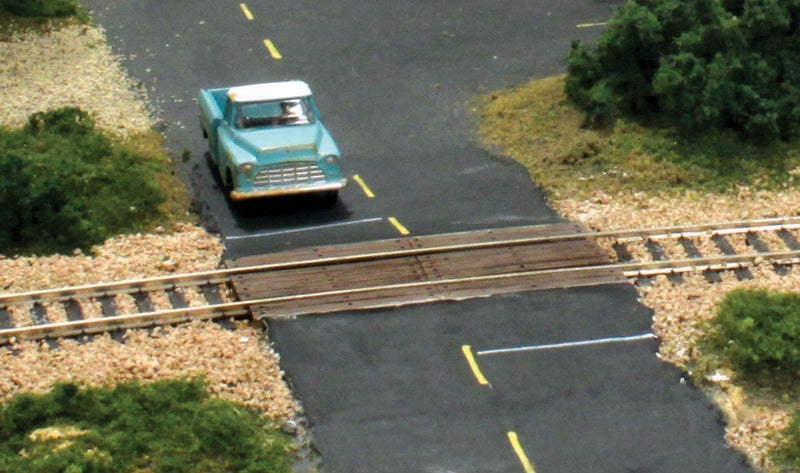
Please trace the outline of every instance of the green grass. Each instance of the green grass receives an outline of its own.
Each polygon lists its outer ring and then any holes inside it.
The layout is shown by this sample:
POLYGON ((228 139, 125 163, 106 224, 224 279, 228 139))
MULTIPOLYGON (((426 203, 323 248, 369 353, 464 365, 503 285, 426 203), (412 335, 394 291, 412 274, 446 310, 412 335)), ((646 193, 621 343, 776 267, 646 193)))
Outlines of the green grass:
POLYGON ((45 33, 72 24, 87 24, 91 22, 89 15, 79 6, 76 15, 67 17, 55 18, 40 16, 36 16, 28 17, 13 15, 0 6, 0 41, 8 41, 21 33, 45 33))
POLYGON ((484 95, 480 113, 479 134, 486 146, 515 159, 525 166, 534 182, 554 200, 566 197, 586 199, 598 190, 611 195, 621 192, 645 191, 649 193, 670 195, 688 190, 700 192, 728 192, 741 185, 762 189, 776 189, 797 184, 794 170, 800 170, 800 140, 765 144, 744 141, 734 133, 718 133, 687 135, 659 124, 620 118, 610 130, 596 130, 583 127, 583 114, 567 101, 563 91, 565 77, 559 76, 530 82, 516 88, 484 95))
POLYGON ((202 379, 160 381, 150 384, 131 382, 120 384, 113 388, 94 387, 88 388, 69 383, 56 385, 48 394, 21 394, 0 409, 0 472, 75 473, 168 473, 290 473, 292 454, 289 438, 263 417, 234 402, 211 398, 202 379))

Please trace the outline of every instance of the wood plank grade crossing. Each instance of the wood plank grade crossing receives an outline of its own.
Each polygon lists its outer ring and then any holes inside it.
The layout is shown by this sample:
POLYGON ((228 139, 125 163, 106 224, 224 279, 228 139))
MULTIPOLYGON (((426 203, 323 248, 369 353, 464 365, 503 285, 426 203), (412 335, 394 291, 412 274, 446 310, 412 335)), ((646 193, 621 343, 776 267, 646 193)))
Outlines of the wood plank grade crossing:
POLYGON ((387 307, 443 300, 456 300, 522 291, 627 282, 622 273, 606 267, 592 268, 609 264, 608 254, 596 245, 588 233, 587 238, 549 239, 560 235, 573 235, 583 232, 578 225, 571 223, 548 224, 423 236, 412 236, 353 244, 307 248, 237 259, 225 262, 228 268, 280 264, 294 261, 310 263, 288 268, 240 274, 232 277, 233 288, 241 301, 270 301, 250 306, 255 319, 387 307), (383 255, 387 256, 353 258, 357 255, 383 255), (527 243, 519 243, 526 239, 534 239, 527 243), (568 271, 579 267, 581 271, 568 271))

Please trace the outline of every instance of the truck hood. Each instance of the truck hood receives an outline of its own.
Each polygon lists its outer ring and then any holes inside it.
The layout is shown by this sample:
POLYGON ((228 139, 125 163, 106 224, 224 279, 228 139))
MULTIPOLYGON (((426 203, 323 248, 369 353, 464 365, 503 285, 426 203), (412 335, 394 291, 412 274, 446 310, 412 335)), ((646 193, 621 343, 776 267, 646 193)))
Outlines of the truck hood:
POLYGON ((278 152, 286 152, 290 153, 296 151, 307 153, 312 150, 316 153, 323 135, 323 130, 319 122, 308 125, 301 125, 282 127, 254 129, 240 132, 238 136, 241 145, 255 156, 278 152))

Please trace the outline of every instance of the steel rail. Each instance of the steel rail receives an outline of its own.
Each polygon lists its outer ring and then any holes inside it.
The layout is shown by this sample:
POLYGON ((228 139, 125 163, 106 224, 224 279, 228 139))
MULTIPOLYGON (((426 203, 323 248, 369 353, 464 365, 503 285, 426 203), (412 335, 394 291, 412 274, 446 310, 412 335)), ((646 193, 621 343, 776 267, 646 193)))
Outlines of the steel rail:
POLYGON ((769 218, 705 224, 575 233, 549 236, 540 236, 438 246, 400 249, 263 264, 147 278, 8 294, 0 294, 0 307, 27 303, 64 301, 78 297, 86 298, 187 287, 195 287, 207 284, 227 284, 233 276, 243 274, 368 261, 382 259, 419 256, 439 253, 463 251, 583 239, 613 238, 619 240, 655 239, 695 235, 704 233, 721 234, 760 232, 800 228, 800 217, 769 218))
POLYGON ((772 264, 786 265, 800 263, 800 249, 787 251, 756 253, 693 258, 684 258, 686 259, 613 264, 608 266, 619 268, 625 276, 631 279, 643 277, 649 277, 666 274, 693 272, 710 270, 717 271, 729 270, 744 267, 750 267, 764 262, 772 264))
POLYGON ((208 271, 155 277, 85 285, 16 293, 0 294, 0 307, 16 304, 39 302, 51 302, 67 300, 78 297, 85 298, 100 297, 118 294, 130 294, 142 291, 153 291, 189 287, 198 287, 207 284, 223 284, 229 282, 230 278, 221 270, 208 271))
MULTIPOLYGON (((10 343, 14 338, 30 340, 61 337, 69 337, 106 332, 118 329, 137 328, 178 323, 194 320, 207 320, 225 317, 234 317, 247 315, 251 306, 265 305, 321 298, 433 286, 450 286, 469 283, 519 279, 527 277, 589 272, 618 271, 630 279, 666 274, 711 270, 728 270, 755 265, 757 260, 774 264, 800 264, 800 250, 789 251, 708 257, 632 263, 619 263, 515 272, 487 275, 451 278, 431 281, 417 281, 279 296, 250 300, 115 316, 5 329, 0 330, 0 345, 10 343)), ((416 301, 408 301, 404 304, 448 299, 444 296, 429 295, 416 301)))
POLYGON ((89 335, 123 329, 143 328, 161 325, 173 324, 198 320, 211 320, 226 317, 235 317, 246 316, 249 312, 244 303, 227 303, 213 305, 122 315, 28 326, 0 330, 0 345, 9 344, 15 339, 36 340, 51 338, 75 337, 83 335, 89 335))
POLYGON ((748 226, 746 225, 734 225, 733 221, 730 226, 711 226, 707 228, 673 227, 646 229, 652 232, 650 233, 637 230, 628 230, 617 232, 611 231, 609 237, 613 237, 620 241, 629 241, 649 239, 654 240, 669 238, 673 238, 697 236, 710 233, 712 235, 729 235, 753 232, 764 232, 794 229, 800 229, 800 221, 796 222, 774 223, 748 226))

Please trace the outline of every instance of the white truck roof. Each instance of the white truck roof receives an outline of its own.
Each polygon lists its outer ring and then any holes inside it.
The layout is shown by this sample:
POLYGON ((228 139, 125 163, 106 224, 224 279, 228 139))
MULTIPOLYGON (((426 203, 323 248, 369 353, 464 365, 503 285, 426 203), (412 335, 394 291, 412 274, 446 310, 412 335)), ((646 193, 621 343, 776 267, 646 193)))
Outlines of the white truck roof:
POLYGON ((302 81, 296 80, 294 81, 274 82, 232 87, 228 90, 227 95, 228 99, 234 102, 250 102, 287 99, 294 98, 303 97, 311 95, 311 91, 308 85, 302 81))

